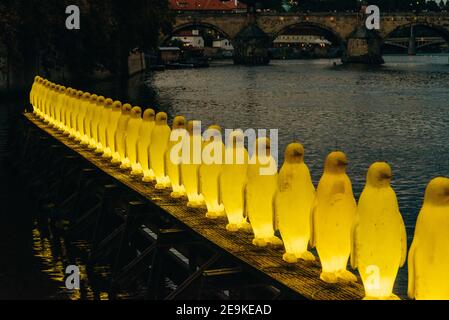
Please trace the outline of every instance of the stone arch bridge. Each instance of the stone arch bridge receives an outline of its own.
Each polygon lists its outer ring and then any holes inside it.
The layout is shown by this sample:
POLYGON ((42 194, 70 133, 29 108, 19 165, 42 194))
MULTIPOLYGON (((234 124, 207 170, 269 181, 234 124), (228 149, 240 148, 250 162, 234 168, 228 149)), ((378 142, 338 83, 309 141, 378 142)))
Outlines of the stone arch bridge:
POLYGON ((270 13, 258 13, 255 17, 245 13, 224 13, 220 14, 191 12, 177 15, 173 27, 172 33, 162 37, 167 40, 172 34, 189 28, 201 26, 213 29, 221 33, 233 42, 249 24, 255 24, 271 41, 290 28, 297 26, 308 26, 325 31, 333 35, 340 43, 345 50, 344 60, 351 62, 376 63, 382 63, 382 45, 392 32, 401 28, 420 25, 426 26, 438 32, 449 43, 449 13, 425 13, 421 14, 405 13, 385 14, 381 16, 380 30, 372 31, 366 30, 364 17, 357 13, 311 13, 307 14, 295 13, 276 14, 270 13))

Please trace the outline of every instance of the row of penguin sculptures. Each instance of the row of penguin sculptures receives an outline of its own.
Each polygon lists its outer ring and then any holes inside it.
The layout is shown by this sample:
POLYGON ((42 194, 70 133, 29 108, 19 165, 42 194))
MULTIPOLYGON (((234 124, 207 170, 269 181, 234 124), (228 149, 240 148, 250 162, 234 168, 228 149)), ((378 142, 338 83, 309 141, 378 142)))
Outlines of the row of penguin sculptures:
MULTIPOLYGON (((365 187, 357 204, 353 193, 351 181, 346 173, 348 162, 346 155, 339 151, 330 153, 325 162, 324 172, 316 190, 304 158, 305 150, 300 143, 292 143, 286 147, 284 164, 279 172, 270 150, 270 139, 259 137, 254 155, 250 156, 244 146, 243 132, 235 131, 231 134, 234 143, 227 147, 218 139, 204 140, 201 134, 195 133, 195 121, 187 122, 183 116, 174 117, 172 128, 167 125, 168 115, 148 108, 143 113, 141 108, 52 83, 40 77, 36 77, 29 98, 37 117, 109 161, 148 183, 155 181, 157 189, 171 188, 173 198, 187 197, 189 207, 207 206, 207 218, 228 217, 227 230, 231 232, 243 230, 255 233, 253 244, 260 247, 271 246, 285 246, 283 259, 290 264, 299 260, 314 261, 316 256, 309 250, 315 247, 322 266, 321 279, 326 282, 357 281, 356 275, 347 270, 348 263, 359 272, 365 288, 366 299, 396 299, 393 290, 398 271, 407 261, 407 236, 395 192, 391 186, 392 168, 385 162, 374 163, 368 170, 365 187), (195 145, 213 157, 214 153, 222 152, 223 157, 242 160, 222 164, 206 161, 193 152, 195 145), (177 140, 185 136, 190 149, 178 148, 177 140), (261 168, 274 165, 277 169, 271 174, 261 174, 261 168), (275 236, 278 230, 282 238, 275 236)), ((422 208, 418 218, 414 239, 408 255, 408 296, 417 299, 449 299, 449 178, 439 177, 432 180, 427 187, 422 208)), ((221 135, 222 128, 215 125, 208 129, 210 137, 221 135)))

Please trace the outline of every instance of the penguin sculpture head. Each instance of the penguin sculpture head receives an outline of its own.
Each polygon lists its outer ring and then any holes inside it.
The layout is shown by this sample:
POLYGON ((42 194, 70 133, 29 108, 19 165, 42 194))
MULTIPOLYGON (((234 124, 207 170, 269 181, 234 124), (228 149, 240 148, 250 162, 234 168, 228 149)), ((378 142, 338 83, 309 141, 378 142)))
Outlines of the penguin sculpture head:
POLYGON ((90 100, 92 103, 96 103, 97 99, 98 99, 98 95, 94 94, 92 94, 90 98, 90 100))
POLYGON ((156 115, 156 125, 166 125, 168 120, 168 116, 165 112, 161 112, 156 115))
POLYGON ((63 93, 62 94, 66 92, 66 87, 64 86, 60 86, 59 91, 61 92, 59 93, 63 93))
MULTIPOLYGON (((187 130, 190 136, 193 136, 196 132, 195 133, 195 129, 200 123, 200 121, 194 120, 189 120, 187 124, 187 130)), ((200 129, 199 131, 201 131, 200 129)))
POLYGON ((112 109, 113 100, 109 98, 107 98, 106 100, 105 98, 104 107, 108 109, 112 109))
POLYGON ((152 109, 150 108, 145 110, 142 117, 144 121, 155 121, 155 111, 152 109))
POLYGON ((105 102, 105 97, 103 96, 99 96, 97 100, 97 105, 100 106, 104 106, 105 102))
POLYGON ((220 139, 222 134, 222 130, 221 126, 217 125, 210 125, 207 130, 211 138, 212 137, 220 137, 220 139))
POLYGON ((123 105, 121 111, 122 109, 122 115, 130 115, 131 113, 132 107, 131 105, 127 103, 128 104, 125 104, 123 105))
POLYGON ((347 156, 342 152, 340 151, 336 151, 329 154, 326 160, 325 167, 325 172, 328 173, 338 174, 342 174, 346 173, 346 169, 348 165, 348 161, 347 156))
POLYGON ((286 163, 293 164, 300 164, 304 162, 304 153, 305 153, 303 145, 299 143, 292 143, 287 146, 285 153, 285 159, 286 163))
POLYGON ((426 204, 440 206, 449 206, 449 178, 443 177, 437 177, 430 182, 427 187, 425 192, 424 203, 426 204))
POLYGON ((90 93, 86 92, 82 95, 82 100, 85 101, 89 101, 91 96, 90 93))
POLYGON ((270 139, 265 137, 260 137, 262 138, 258 138, 256 142, 256 151, 258 156, 265 154, 267 157, 271 156, 271 141, 270 139))
POLYGON ((389 187, 391 182, 392 176, 392 170, 389 164, 382 162, 377 162, 372 164, 368 171, 367 176, 367 185, 373 187, 379 188, 384 187, 389 187))
POLYGON ((122 103, 119 101, 115 101, 112 105, 112 110, 117 112, 121 112, 122 107, 122 103))
POLYGON ((131 113, 131 118, 132 118, 136 119, 141 118, 142 114, 142 109, 140 107, 136 106, 137 107, 132 108, 131 113))
POLYGON ((173 123, 173 130, 181 129, 185 129, 186 127, 186 121, 185 117, 181 116, 178 116, 174 118, 173 123))

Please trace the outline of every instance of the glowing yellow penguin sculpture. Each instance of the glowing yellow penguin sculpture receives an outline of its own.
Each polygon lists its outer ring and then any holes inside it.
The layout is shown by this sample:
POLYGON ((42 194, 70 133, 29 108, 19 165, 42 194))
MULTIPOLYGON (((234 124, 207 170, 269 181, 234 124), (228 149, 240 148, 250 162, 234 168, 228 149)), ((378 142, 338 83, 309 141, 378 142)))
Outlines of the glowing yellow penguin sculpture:
POLYGON ((449 238, 448 234, 449 226, 449 178, 439 177, 432 180, 429 184, 426 189, 423 206, 419 214, 416 226, 414 238, 410 249, 408 261, 408 274, 409 278, 408 287, 408 296, 413 299, 422 300, 449 300, 449 238))
POLYGON ((184 140, 188 134, 186 128, 186 119, 182 116, 177 116, 173 121, 172 131, 169 143, 167 148, 165 161, 166 165, 167 174, 170 180, 172 190, 171 197, 176 198, 182 198, 185 194, 185 189, 181 183, 180 166, 182 159, 182 152, 183 144, 184 140))
POLYGON ((70 88, 66 88, 64 91, 63 95, 61 108, 60 113, 60 121, 58 129, 59 132, 63 133, 65 132, 67 128, 66 119, 66 114, 68 110, 68 105, 70 97, 69 91, 71 90, 70 88))
POLYGON ((346 173, 346 169, 348 162, 346 155, 341 152, 333 152, 326 158, 324 173, 319 183, 312 213, 312 228, 313 226, 311 241, 312 247, 316 246, 317 250, 322 266, 321 280, 330 283, 338 282, 338 278, 348 281, 357 281, 357 278, 350 272, 346 270, 348 261, 351 251, 352 231, 355 221, 357 208, 353 193, 351 181, 346 173))
POLYGON ((314 255, 308 251, 308 245, 310 240, 311 222, 311 211, 315 197, 315 190, 308 167, 304 162, 304 147, 298 143, 292 143, 287 148, 285 152, 285 162, 279 173, 278 189, 275 202, 276 219, 284 244, 286 252, 283 257, 284 261, 291 263, 295 263, 300 259, 308 261, 315 261, 314 255))
POLYGON ((120 101, 116 101, 112 104, 112 108, 106 129, 106 148, 104 149, 103 158, 110 159, 115 152, 116 152, 115 135, 120 117, 122 112, 122 104, 120 101))
POLYGON ((280 246, 284 243, 275 235, 274 222, 274 199, 278 184, 278 178, 277 165, 275 160, 271 154, 271 141, 267 138, 258 138, 256 145, 256 152, 252 155, 248 169, 248 179, 246 189, 246 205, 247 215, 250 221, 255 236, 253 243, 255 246, 264 247, 268 244, 275 246, 280 246))
POLYGON ((99 121, 98 126, 98 143, 95 152, 97 154, 103 154, 107 144, 107 127, 109 123, 111 114, 112 112, 112 108, 113 100, 109 98, 105 100, 105 101, 98 120, 99 121))
POLYGON ((86 105, 86 113, 83 121, 84 131, 84 136, 83 136, 81 141, 81 145, 86 146, 88 146, 90 142, 92 135, 91 127, 92 123, 93 115, 95 111, 97 103, 98 95, 94 94, 92 94, 90 98, 90 99, 86 105))
POLYGON ((85 133, 85 127, 84 122, 87 110, 90 103, 91 94, 86 92, 87 93, 84 93, 80 102, 78 106, 78 112, 76 116, 76 126, 75 141, 80 142, 82 142, 82 138, 84 137, 85 133))
POLYGON ((215 219, 221 216, 225 216, 224 206, 220 203, 219 194, 219 177, 222 171, 224 162, 225 148, 222 138, 222 130, 220 126, 216 125, 212 125, 208 129, 205 134, 207 137, 206 141, 203 146, 203 160, 199 170, 200 191, 204 198, 205 204, 206 202, 207 212, 206 217, 208 218, 215 219))
POLYGON ((396 195, 390 184, 392 176, 391 167, 386 163, 377 162, 373 164, 368 171, 366 185, 359 200, 357 212, 357 222, 354 228, 353 237, 353 247, 351 255, 351 264, 354 269, 358 268, 365 288, 366 299, 398 299, 392 292, 399 267, 403 266, 406 260, 407 250, 407 240, 405 226, 400 212, 396 195))
POLYGON ((131 118, 131 112, 132 106, 129 104, 124 104, 121 111, 121 115, 118 122, 117 127, 115 134, 115 146, 116 150, 113 154, 113 157, 111 162, 112 164, 120 166, 125 158, 125 152, 126 154, 125 145, 125 140, 127 132, 127 128, 129 121, 131 118))
POLYGON ((122 162, 121 169, 128 170, 136 166, 137 162, 137 143, 139 136, 140 127, 142 122, 142 111, 140 107, 134 107, 131 111, 131 115, 129 120, 125 137, 125 157, 122 162))
POLYGON ((144 110, 142 122, 139 131, 139 138, 137 144, 137 157, 138 161, 136 165, 132 169, 131 175, 136 176, 143 176, 142 181, 148 183, 154 181, 155 178, 154 173, 150 166, 150 159, 149 152, 151 143, 152 133, 155 126, 155 111, 151 109, 144 110))
POLYGON ((74 89, 70 88, 68 91, 67 108, 65 115, 66 129, 65 127, 64 135, 69 136, 71 135, 74 129, 74 125, 72 124, 72 120, 75 109, 74 105, 77 100, 77 91, 74 89))
POLYGON ((201 123, 198 121, 189 121, 187 126, 188 136, 185 140, 185 148, 182 155, 181 172, 181 177, 182 183, 185 188, 188 200, 187 206, 193 208, 198 208, 203 206, 204 202, 204 197, 200 194, 199 179, 199 170, 202 160, 202 146, 201 123))
POLYGON ((88 147, 92 150, 96 150, 97 146, 99 142, 99 125, 105 102, 105 98, 103 96, 99 96, 96 101, 96 102, 93 106, 94 110, 93 111, 92 118, 90 126, 90 139, 88 147))
POLYGON ((29 97, 29 101, 33 108, 33 110, 35 110, 37 105, 35 101, 35 97, 36 95, 38 86, 40 81, 40 77, 38 76, 37 75, 34 79, 34 80, 30 93, 29 97))
POLYGON ((248 231, 252 228, 244 215, 244 189, 246 184, 249 158, 248 153, 244 145, 245 134, 240 130, 236 130, 231 133, 228 138, 228 143, 226 144, 225 157, 225 162, 219 179, 220 195, 221 202, 223 203, 228 220, 227 230, 231 232, 236 232, 241 229, 248 231))
POLYGON ((157 184, 156 185, 156 189, 164 189, 170 187, 170 182, 169 178, 166 174, 165 163, 165 155, 170 137, 171 131, 170 127, 167 124, 168 117, 166 113, 161 112, 156 115, 156 123, 154 128, 152 134, 150 149, 150 162, 151 168, 154 172, 157 184))

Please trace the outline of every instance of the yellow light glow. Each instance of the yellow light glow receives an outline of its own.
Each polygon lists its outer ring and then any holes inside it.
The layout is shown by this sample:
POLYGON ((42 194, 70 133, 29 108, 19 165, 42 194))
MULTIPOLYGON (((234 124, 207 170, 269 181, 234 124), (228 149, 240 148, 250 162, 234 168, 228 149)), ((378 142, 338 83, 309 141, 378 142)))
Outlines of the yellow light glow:
POLYGON ((361 195, 358 205, 356 222, 353 233, 353 246, 351 256, 351 264, 353 268, 358 268, 365 288, 366 299, 399 299, 393 293, 393 288, 398 270, 405 263, 407 251, 407 240, 405 226, 400 212, 396 195, 390 184, 392 176, 391 167, 386 163, 377 162, 373 164, 368 171, 366 185, 361 195))
POLYGON ((449 300, 449 241, 448 235, 449 225, 449 178, 439 177, 432 180, 429 184, 426 189, 423 206, 419 214, 416 226, 414 238, 409 252, 408 265, 409 282, 408 293, 409 297, 419 300, 449 300))
POLYGON ((126 170, 131 169, 136 167, 137 163, 137 142, 139 138, 139 133, 142 122, 142 109, 139 107, 134 107, 131 111, 130 119, 128 123, 125 138, 125 157, 122 162, 121 168, 126 170))
POLYGON ((357 205, 353 193, 351 181, 346 173, 346 168, 348 164, 347 158, 345 154, 341 152, 333 152, 326 158, 324 173, 319 183, 312 213, 312 225, 313 227, 311 241, 312 246, 316 246, 317 250, 322 266, 321 280, 330 283, 338 282, 338 278, 348 281, 356 281, 357 279, 352 273, 346 270, 351 250, 351 232, 355 221, 357 205))
POLYGON ((298 259, 309 260, 316 260, 312 253, 308 251, 308 246, 310 238, 311 223, 310 214, 315 197, 315 190, 308 167, 304 162, 304 147, 298 143, 292 143, 287 148, 285 154, 285 162, 279 173, 279 185, 275 200, 276 218, 284 244, 286 252, 282 258, 287 262, 292 263, 296 263, 298 259))
POLYGON ((152 134, 150 149, 150 166, 154 173, 156 181, 156 189, 165 189, 170 187, 170 182, 169 178, 166 174, 165 165, 165 153, 167 149, 168 143, 170 138, 171 130, 167 123, 168 117, 166 113, 162 112, 156 115, 156 123, 154 128, 152 134))
POLYGON ((104 108, 105 104, 105 97, 101 96, 99 96, 95 104, 93 106, 94 109, 91 124, 91 138, 89 142, 89 149, 94 150, 96 150, 99 143, 99 131, 100 123, 104 108))
POLYGON ((219 187, 218 180, 223 167, 225 147, 222 141, 222 131, 221 127, 217 125, 214 125, 209 127, 206 133, 210 135, 210 139, 204 143, 203 150, 203 162, 199 169, 200 191, 204 199, 207 209, 206 217, 208 218, 215 219, 225 214, 223 205, 219 201, 219 187))
POLYGON ((171 135, 172 137, 169 142, 166 153, 165 158, 166 163, 167 175, 170 179, 171 185, 172 190, 171 197, 176 198, 181 198, 186 194, 185 189, 181 182, 180 166, 182 159, 182 148, 183 140, 188 134, 186 128, 186 119, 181 116, 177 116, 174 120, 171 135))
POLYGON ((107 145, 107 127, 110 121, 110 116, 111 118, 113 100, 109 98, 105 100, 103 107, 99 116, 98 131, 98 142, 97 147, 95 151, 95 153, 99 154, 103 154, 105 149, 107 145))
POLYGON ((115 136, 119 120, 121 116, 122 103, 120 101, 116 101, 112 104, 112 108, 106 129, 106 147, 104 150, 103 157, 107 159, 112 158, 112 156, 116 151, 115 136))
POLYGON ((271 143, 269 139, 260 137, 257 141, 254 155, 252 155, 248 169, 248 173, 246 191, 246 209, 254 234, 253 244, 262 248, 268 244, 276 246, 282 245, 282 241, 276 237, 273 222, 273 202, 275 194, 277 190, 278 178, 278 174, 276 169, 274 174, 262 174, 261 168, 273 167, 277 167, 275 159, 271 156, 270 147, 271 143), (264 149, 264 153, 259 151, 264 149))
POLYGON ((229 136, 229 141, 233 141, 232 145, 227 145, 225 152, 225 162, 220 177, 220 198, 225 208, 225 210, 228 220, 227 230, 231 232, 236 232, 241 229, 250 231, 251 227, 244 215, 244 190, 247 180, 248 163, 249 159, 248 153, 244 145, 244 136, 242 131, 235 131, 229 136))
POLYGON ((120 166, 122 162, 125 158, 125 139, 128 123, 131 117, 131 112, 132 106, 129 104, 125 104, 122 106, 121 113, 117 125, 117 129, 116 129, 114 138, 115 144, 115 152, 113 152, 112 157, 111 163, 115 165, 120 166))
POLYGON ((138 163, 133 169, 131 173, 132 175, 137 176, 143 175, 142 182, 151 182, 155 180, 154 172, 150 169, 149 156, 149 152, 151 143, 152 133, 155 126, 155 111, 152 109, 147 109, 143 114, 142 124, 139 130, 139 137, 137 145, 138 155, 138 163))
POLYGON ((181 165, 181 177, 182 183, 185 188, 188 199, 187 207, 197 208, 202 206, 204 202, 203 196, 199 193, 199 170, 201 162, 201 156, 196 160, 195 150, 202 150, 202 141, 201 132, 196 132, 194 128, 196 121, 189 121, 187 127, 188 134, 188 139, 185 140, 187 152, 182 152, 183 159, 181 165))

